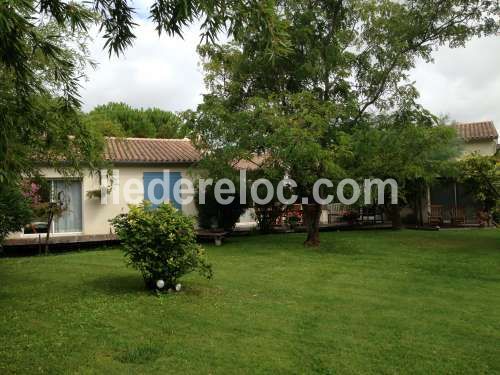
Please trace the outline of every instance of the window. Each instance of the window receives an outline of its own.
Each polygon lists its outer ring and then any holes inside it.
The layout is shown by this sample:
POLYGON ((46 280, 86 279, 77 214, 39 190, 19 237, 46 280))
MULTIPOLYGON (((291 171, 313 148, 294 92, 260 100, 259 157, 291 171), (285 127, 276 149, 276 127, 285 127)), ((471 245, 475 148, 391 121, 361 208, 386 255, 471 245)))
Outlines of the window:
POLYGON ((180 202, 177 201, 173 193, 175 184, 181 177, 181 172, 144 172, 143 178, 144 188, 144 199, 152 202, 154 207, 158 206, 158 201, 167 201, 171 202, 173 206, 179 210, 182 209, 180 202))
MULTIPOLYGON (((51 194, 51 199, 61 201, 63 205, 63 211, 61 215, 54 218, 52 225, 50 229, 51 233, 61 233, 82 232, 82 188, 81 181, 77 180, 70 180, 56 179, 50 180, 51 194)), ((45 233, 49 230, 46 217, 34 218, 32 223, 28 224, 24 229, 24 234, 36 234, 45 233)))

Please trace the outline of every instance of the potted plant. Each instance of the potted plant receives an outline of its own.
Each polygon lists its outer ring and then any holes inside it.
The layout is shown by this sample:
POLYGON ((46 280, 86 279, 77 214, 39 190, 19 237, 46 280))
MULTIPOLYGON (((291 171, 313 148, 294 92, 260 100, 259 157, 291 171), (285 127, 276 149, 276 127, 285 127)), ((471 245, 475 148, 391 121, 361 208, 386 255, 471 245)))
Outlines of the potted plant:
POLYGON ((300 221, 300 218, 297 216, 291 216, 287 218, 287 224, 289 225, 290 229, 294 230, 298 225, 300 221))

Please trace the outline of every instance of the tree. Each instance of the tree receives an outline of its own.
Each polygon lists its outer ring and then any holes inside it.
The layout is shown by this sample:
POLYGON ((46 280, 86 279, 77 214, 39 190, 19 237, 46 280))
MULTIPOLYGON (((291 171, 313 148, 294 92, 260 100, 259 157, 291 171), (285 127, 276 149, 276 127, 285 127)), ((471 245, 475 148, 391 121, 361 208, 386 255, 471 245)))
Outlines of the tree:
POLYGON ((155 129, 155 138, 166 138, 170 139, 177 138, 185 138, 185 130, 182 122, 179 116, 174 113, 169 111, 165 111, 157 108, 149 108, 145 110, 142 110, 147 119, 152 123, 155 129))
POLYGON ((484 212, 489 215, 493 212, 498 209, 500 201, 500 162, 497 156, 482 156, 478 154, 472 154, 459 161, 458 168, 460 172, 458 180, 463 183, 473 195, 476 200, 482 203, 484 212))
POLYGON ((77 170, 84 161, 87 165, 92 166, 100 160, 99 141, 94 134, 81 123, 78 116, 77 78, 89 61, 85 44, 86 36, 77 32, 67 31, 71 27, 70 23, 60 26, 52 21, 35 24, 29 21, 33 14, 29 3, 18 1, 0 4, 0 25, 9 25, 9 30, 0 30, 0 120, 0 182, 17 181, 20 175, 35 175, 41 161, 57 168, 63 168, 67 171, 77 170), (16 46, 16 53, 9 54, 8 47, 12 45, 16 46))
MULTIPOLYGON (((409 203, 415 208, 418 216, 421 212, 420 202, 425 191, 425 187, 431 185, 438 177, 449 176, 455 174, 455 165, 454 158, 459 155, 458 139, 453 127, 442 125, 432 125, 432 119, 425 123, 410 122, 408 118, 404 120, 399 116, 375 116, 368 127, 356 129, 353 133, 345 135, 341 142, 345 152, 341 153, 337 161, 346 170, 350 171, 352 176, 361 180, 378 178, 382 180, 393 179, 398 182, 398 204, 391 204, 389 191, 385 191, 384 204, 387 212, 392 220, 394 228, 398 229, 402 226, 400 211, 401 207, 409 203)), ((421 217, 416 219, 422 221, 421 217)))
POLYGON ((94 130, 97 133, 101 134, 106 137, 125 137, 126 133, 123 128, 121 124, 116 121, 112 119, 109 119, 106 115, 98 113, 91 113, 87 114, 82 114, 82 121, 86 123, 87 127, 94 130))
POLYGON ((85 121, 94 129, 105 136, 124 136, 146 138, 183 138, 185 133, 181 119, 174 113, 156 108, 146 109, 135 109, 124 103, 115 103, 111 102, 104 105, 98 106, 84 116, 85 121))
MULTIPOLYGON (((244 213, 247 207, 239 203, 238 199, 234 199, 231 204, 221 204, 215 199, 214 192, 212 187, 207 187, 205 190, 204 204, 200 204, 199 194, 196 197, 196 203, 198 215, 198 223, 201 229, 222 229, 226 231, 232 231, 241 215, 244 213)), ((227 194, 224 198, 228 198, 227 194)))
MULTIPOLYGON (((99 166, 102 148, 99 133, 88 128, 79 114, 80 103, 78 93, 79 84, 86 65, 90 63, 85 43, 88 37, 89 26, 97 22, 101 25, 109 52, 120 53, 133 42, 133 9, 126 0, 79 2, 59 0, 44 0, 37 2, 29 0, 7 0, 0 3, 0 184, 8 183, 13 189, 19 186, 19 177, 36 175, 42 162, 68 174, 80 173, 83 167, 93 169, 99 166)), ((151 15, 156 24, 159 33, 182 34, 182 28, 191 22, 204 17, 202 27, 205 39, 213 39, 223 28, 238 39, 248 25, 266 33, 273 46, 280 47, 274 39, 276 29, 270 26, 271 22, 268 5, 252 9, 252 5, 241 0, 228 3, 215 0, 168 1, 158 0, 151 6, 151 15), (260 14, 259 23, 253 23, 255 14, 260 14)), ((161 129, 162 134, 166 134, 167 130, 161 129)))
MULTIPOLYGON (((0 182, 14 177, 34 167, 29 158, 38 152, 41 141, 48 132, 46 117, 48 111, 70 119, 57 135, 60 144, 68 142, 68 135, 73 136, 71 141, 78 148, 85 149, 91 139, 83 131, 81 123, 74 118, 80 104, 78 94, 79 82, 88 59, 85 43, 91 24, 99 23, 107 41, 105 45, 109 52, 119 54, 134 41, 134 10, 127 0, 77 2, 60 0, 45 0, 38 2, 27 0, 7 0, 0 4, 0 151, 0 182), (50 109, 41 110, 35 101, 48 99, 57 99, 50 109)), ((178 0, 170 1, 156 0, 151 7, 151 17, 156 24, 158 33, 177 34, 182 36, 182 29, 190 23, 202 19, 203 40, 213 40, 224 30, 238 40, 245 35, 248 27, 267 35, 271 45, 277 52, 283 49, 276 38, 278 30, 273 25, 272 7, 267 3, 257 7, 242 0, 227 2, 216 0, 178 0)), ((47 141, 43 148, 52 147, 51 155, 60 154, 54 159, 65 159, 59 155, 69 148, 54 148, 52 143, 47 141)), ((57 139, 52 134, 44 139, 57 139)), ((165 128, 160 131, 165 137, 165 128)))
POLYGON ((0 184, 0 248, 1 250, 1 245, 6 237, 10 232, 20 231, 26 223, 28 223, 32 217, 33 213, 31 209, 29 200, 21 193, 21 189, 17 186, 13 186, 10 184, 0 184))
MULTIPOLYGON (((273 4, 272 13, 273 24, 278 32, 276 37, 284 47, 281 53, 270 53, 268 39, 256 30, 248 29, 247 33, 227 44, 204 47, 200 51, 205 60, 206 82, 209 92, 189 121, 193 132, 193 138, 202 150, 208 150, 212 155, 235 154, 249 155, 266 153, 270 165, 280 169, 298 182, 297 192, 310 200, 304 211, 308 232, 305 245, 319 245, 319 222, 321 208, 318 202, 311 201, 312 182, 321 176, 335 180, 346 173, 334 161, 341 132, 351 132, 368 121, 370 112, 413 112, 419 108, 415 103, 418 93, 413 84, 408 82, 408 73, 418 59, 431 61, 433 48, 445 44, 454 47, 463 46, 470 37, 496 33, 499 29, 498 14, 499 5, 495 2, 452 0, 438 2, 425 0, 415 1, 278 1, 273 4)), ((426 111, 418 110, 423 116, 426 111)), ((221 156, 220 161, 229 159, 221 156)))
MULTIPOLYGON (((85 66, 89 63, 88 54, 85 44, 86 36, 76 30, 70 30, 75 25, 68 19, 61 25, 51 19, 35 20, 30 2, 13 1, 0 4, 0 180, 0 184, 9 186, 0 191, 0 199, 7 200, 15 189, 20 194, 21 178, 37 175, 42 165, 53 167, 64 174, 78 174, 85 168, 94 169, 101 165, 101 155, 102 143, 100 137, 89 129, 80 121, 78 111, 77 80, 85 66)), ((20 228, 14 216, 9 216, 14 220, 10 223, 2 223, 1 231, 9 231, 20 228)), ((92 16, 82 11, 82 19, 91 20, 92 16)))
MULTIPOLYGON (((36 172, 31 156, 41 154, 41 150, 51 150, 44 155, 51 157, 52 162, 76 155, 81 158, 91 159, 93 139, 76 114, 80 106, 78 90, 84 67, 89 61, 85 44, 90 26, 96 22, 100 24, 109 52, 120 53, 133 42, 134 10, 126 0, 79 2, 59 0, 45 0, 38 2, 27 0, 7 0, 0 4, 0 181, 13 180, 21 174, 36 172), (59 116, 61 121, 55 127, 51 126, 52 116, 59 116), (69 141, 72 147, 65 147, 69 141), (41 106, 39 101, 43 101, 45 105, 41 106)), ((177 0, 167 2, 159 0, 151 6, 151 17, 156 22, 158 32, 182 35, 182 28, 191 22, 204 17, 202 27, 204 38, 208 40, 213 39, 223 28, 235 36, 243 35, 246 26, 253 23, 253 17, 256 13, 261 15, 260 30, 271 29, 267 6, 252 10, 252 5, 240 0, 227 4, 218 0, 184 1, 177 0)), ((90 165, 94 160, 87 160, 90 165)))

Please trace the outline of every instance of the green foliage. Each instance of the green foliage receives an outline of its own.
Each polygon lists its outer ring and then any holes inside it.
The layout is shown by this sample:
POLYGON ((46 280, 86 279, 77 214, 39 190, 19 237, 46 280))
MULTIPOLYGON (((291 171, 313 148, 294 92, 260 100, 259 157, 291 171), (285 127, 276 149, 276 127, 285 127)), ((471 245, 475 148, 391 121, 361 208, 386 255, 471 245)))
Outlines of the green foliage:
MULTIPOLYGON (((360 127, 350 134, 342 134, 339 149, 342 150, 336 157, 337 162, 350 172, 351 176, 361 181, 365 179, 395 179, 398 184, 398 198, 399 206, 411 205, 417 213, 416 222, 423 224, 421 201, 426 191, 426 186, 432 185, 438 177, 452 177, 456 172, 456 164, 454 160, 459 154, 459 141, 453 128, 449 126, 439 125, 432 125, 432 120, 428 124, 420 117, 411 119, 406 116, 385 116, 380 115, 372 118, 370 122, 364 127, 360 127)), ((384 200, 386 211, 396 229, 402 225, 399 207, 391 205, 390 190, 386 188, 384 200)), ((371 191, 372 202, 378 202, 378 192, 371 191)))
POLYGON ((98 113, 90 113, 88 114, 83 114, 81 117, 83 122, 85 122, 88 128, 93 129, 93 131, 107 137, 125 137, 126 134, 121 124, 109 118, 105 115, 98 113))
MULTIPOLYGON (((80 105, 78 90, 88 64, 92 65, 86 45, 91 25, 96 21, 104 33, 105 47, 111 52, 118 54, 131 45, 134 38, 134 9, 127 0, 78 2, 61 0, 46 0, 35 2, 28 0, 7 0, 0 3, 0 183, 23 174, 31 175, 37 173, 37 166, 33 162, 43 155, 52 162, 66 160, 61 171, 74 167, 73 171, 80 170, 82 162, 94 168, 97 154, 93 152, 98 144, 93 137, 103 132, 93 132, 86 128, 77 115, 80 105), (78 165, 71 165, 75 158, 78 165)), ((258 7, 241 0, 234 1, 228 4, 217 0, 180 0, 170 1, 156 0, 151 7, 151 16, 159 33, 182 35, 182 29, 192 22, 200 19, 205 40, 214 40, 223 29, 237 39, 247 36, 247 28, 266 35, 271 49, 277 52, 284 51, 280 29, 275 24, 272 4, 263 4, 258 7)), ((176 119, 152 109, 148 115, 154 126, 155 137, 174 137, 170 123, 176 119)), ((136 125, 134 132, 128 133, 140 136, 153 136, 153 127, 148 123, 136 125)), ((115 124, 108 123, 97 128, 104 129, 105 134, 121 135, 115 124)))
POLYGON ((431 184, 437 177, 448 176, 454 173, 455 164, 453 158, 459 155, 458 141, 454 128, 447 126, 424 126, 413 123, 398 123, 386 122, 388 119, 381 120, 379 116, 370 127, 356 129, 352 134, 344 134, 340 143, 343 151, 337 158, 338 162, 359 178, 376 178, 385 179, 392 178, 397 181, 403 198, 405 193, 405 186, 414 184, 418 180, 431 184))
MULTIPOLYGON (((246 205, 240 204, 238 191, 235 195, 235 198, 230 205, 221 205, 215 198, 213 186, 207 186, 205 194, 205 200, 204 204, 200 204, 199 191, 197 193, 195 202, 197 207, 198 217, 198 223, 201 228, 208 229, 223 229, 227 231, 232 231, 234 228, 239 218, 245 211, 247 207, 246 205)), ((223 199, 228 197, 223 195, 223 199)))
POLYGON ((463 183, 478 201, 483 203, 485 210, 488 212, 495 208, 500 206, 500 160, 495 156, 482 156, 478 154, 472 154, 459 161, 458 165, 460 173, 459 176, 459 181, 463 183))
POLYGON ((29 206, 33 213, 34 217, 43 219, 47 224, 47 231, 45 235, 45 254, 47 255, 49 251, 49 244, 48 244, 51 232, 50 229, 54 219, 61 216, 67 209, 67 203, 64 199, 64 195, 55 194, 52 190, 51 185, 48 180, 39 175, 38 175, 30 179, 24 179, 22 188, 24 196, 29 200, 29 206))
MULTIPOLYGON (((272 201, 266 205, 260 205, 254 204, 254 209, 255 217, 260 233, 266 234, 271 232, 274 224, 278 218, 284 214, 286 206, 277 202, 272 201)), ((292 226, 297 226, 298 218, 292 216, 288 222, 292 226)))
POLYGON ((3 1, 0 6, 0 182, 17 180, 20 175, 35 175, 43 163, 54 167, 65 173, 73 173, 79 171, 83 166, 93 168, 100 164, 100 152, 102 144, 97 135, 86 128, 79 119, 78 113, 79 103, 78 92, 79 80, 88 65, 92 65, 85 43, 87 42, 86 24, 94 19, 91 13, 82 5, 74 4, 70 6, 57 3, 65 15, 40 17, 31 1, 3 1))
POLYGON ((123 103, 115 103, 111 102, 107 104, 98 106, 83 117, 90 127, 105 136, 124 137, 122 136, 147 138, 183 138, 185 134, 181 120, 176 114, 156 108, 148 109, 135 109, 123 103))
POLYGON ((30 201, 22 192, 20 186, 16 184, 15 185, 5 184, 0 184, 0 246, 9 233, 22 230, 23 226, 31 220, 33 213, 30 207, 30 201))
POLYGON ((128 264, 141 272, 146 286, 151 289, 155 289, 157 280, 164 280, 166 289, 173 288, 180 277, 194 270, 198 270, 204 276, 211 278, 212 270, 205 257, 203 249, 196 242, 196 235, 192 219, 184 215, 169 204, 162 204, 156 209, 152 209, 149 203, 145 201, 144 205, 130 206, 130 211, 126 214, 122 214, 114 218, 111 222, 122 244, 128 264))
MULTIPOLYGON (((224 30, 237 40, 243 39, 250 33, 258 33, 264 37, 268 46, 270 57, 274 53, 284 53, 287 49, 286 35, 281 24, 277 22, 274 10, 274 2, 266 1, 259 2, 258 6, 254 3, 241 0, 233 0, 229 2, 218 0, 172 0, 167 2, 162 0, 155 0, 151 6, 150 11, 150 17, 156 25, 156 29, 159 34, 176 35, 183 36, 183 29, 193 22, 200 22, 202 33, 202 39, 206 41, 215 41, 224 30)), ((133 21, 134 10, 127 0, 116 0, 111 3, 100 0, 93 0, 93 5, 100 14, 102 19, 101 30, 104 30, 104 36, 109 53, 119 53, 132 44, 134 38, 133 29, 136 25, 133 21)), ((56 0, 49 0, 50 3, 56 0)))
MULTIPOLYGON (((205 63, 206 83, 209 92, 195 114, 187 117, 194 139, 202 150, 210 150, 211 158, 219 157, 219 164, 236 156, 267 154, 268 162, 266 168, 281 169, 281 175, 287 174, 298 182, 297 193, 311 200, 312 185, 319 176, 335 180, 350 173, 334 162, 343 132, 349 133, 368 122, 373 112, 398 114, 400 118, 426 119, 430 115, 416 103, 418 93, 414 85, 408 82, 409 73, 419 58, 430 62, 432 49, 445 43, 452 47, 462 46, 470 37, 496 33, 499 29, 498 2, 456 0, 441 2, 438 7, 433 1, 398 1, 382 0, 328 1, 308 2, 293 0, 268 3, 277 32, 276 39, 286 46, 286 52, 269 55, 269 42, 266 35, 252 30, 226 44, 205 46, 199 49, 205 63)), ((310 227, 315 233, 314 244, 318 243, 319 216, 317 204, 306 216, 317 224, 310 227)))

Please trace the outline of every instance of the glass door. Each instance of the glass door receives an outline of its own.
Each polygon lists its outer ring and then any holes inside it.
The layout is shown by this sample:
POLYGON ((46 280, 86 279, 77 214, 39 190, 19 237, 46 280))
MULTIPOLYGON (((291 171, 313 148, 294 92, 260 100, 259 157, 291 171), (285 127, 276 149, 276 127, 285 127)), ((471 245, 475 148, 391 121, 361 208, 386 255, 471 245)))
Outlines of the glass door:
POLYGON ((63 213, 58 217, 54 218, 54 224, 53 229, 54 233, 59 233, 82 232, 82 188, 81 181, 75 180, 52 180, 52 199, 63 202, 63 213))

